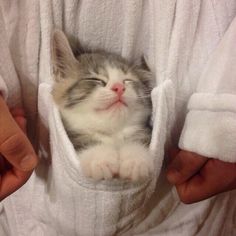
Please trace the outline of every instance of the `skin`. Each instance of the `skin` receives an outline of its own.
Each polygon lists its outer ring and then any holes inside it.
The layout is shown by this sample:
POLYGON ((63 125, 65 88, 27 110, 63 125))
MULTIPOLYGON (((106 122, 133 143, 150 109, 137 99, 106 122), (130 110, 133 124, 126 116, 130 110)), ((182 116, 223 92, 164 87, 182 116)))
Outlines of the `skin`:
POLYGON ((36 166, 38 162, 38 159, 30 142, 26 135, 26 121, 23 110, 18 108, 10 110, 3 99, 0 95, 0 156, 0 200, 2 200, 22 186, 26 182, 30 176, 33 170, 36 166))
POLYGON ((230 163, 222 161, 201 156, 195 153, 190 152, 178 149, 174 149, 170 151, 171 162, 168 167, 167 172, 167 178, 171 184, 175 185, 177 191, 181 201, 187 204, 194 203, 208 198, 218 194, 224 192, 236 189, 236 163, 230 163))

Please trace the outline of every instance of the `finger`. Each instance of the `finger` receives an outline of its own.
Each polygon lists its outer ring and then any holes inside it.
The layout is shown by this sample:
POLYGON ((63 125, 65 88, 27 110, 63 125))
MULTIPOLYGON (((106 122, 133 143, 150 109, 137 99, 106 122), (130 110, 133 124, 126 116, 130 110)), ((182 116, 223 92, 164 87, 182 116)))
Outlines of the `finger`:
POLYGON ((0 156, 0 173, 2 174, 6 173, 4 172, 10 169, 8 167, 10 166, 6 165, 6 160, 1 154, 0 156))
POLYGON ((2 200, 9 195, 25 184, 25 183, 31 175, 32 171, 27 172, 23 172, 16 169, 11 169, 6 172, 0 178, 1 185, 0 186, 0 200, 2 200))
POLYGON ((170 183, 175 184, 180 184, 184 182, 190 178, 198 172, 206 162, 209 159, 191 152, 185 151, 180 151, 170 164, 167 170, 167 178, 170 183))
POLYGON ((0 119, 0 130, 1 128, 0 137, 0 152, 13 166, 19 170, 25 171, 29 171, 33 169, 37 164, 37 157, 35 153, 31 144, 26 136, 18 126, 11 115, 5 103, 0 96, 0 112, 1 110, 0 119))
POLYGON ((27 123, 26 121, 24 109, 20 108, 21 107, 17 107, 15 108, 11 108, 10 111, 11 114, 18 125, 23 131, 25 134, 26 132, 26 123, 27 123))
POLYGON ((179 195, 181 200, 185 203, 193 203, 202 200, 206 199, 219 193, 231 190, 236 188, 236 163, 228 163, 213 159, 210 159, 197 175, 194 176, 189 180, 185 183, 176 186, 179 195))
POLYGON ((34 169, 37 164, 37 158, 30 143, 22 131, 20 129, 20 133, 18 130, 15 134, 14 131, 11 136, 7 137, 4 141, 0 146, 0 153, 16 168, 23 171, 28 171, 34 169))
POLYGON ((15 122, 16 122, 23 132, 26 133, 26 124, 27 122, 25 118, 21 116, 16 116, 18 117, 14 117, 15 122))

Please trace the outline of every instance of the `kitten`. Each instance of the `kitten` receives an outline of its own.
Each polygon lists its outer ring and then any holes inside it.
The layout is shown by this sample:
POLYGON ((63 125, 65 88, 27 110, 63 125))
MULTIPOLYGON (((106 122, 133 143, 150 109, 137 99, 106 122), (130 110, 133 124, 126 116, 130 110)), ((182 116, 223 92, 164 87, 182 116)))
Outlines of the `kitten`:
POLYGON ((151 156, 148 147, 150 140, 151 131, 148 123, 151 112, 151 102, 150 97, 152 73, 137 66, 129 64, 128 62, 119 56, 103 52, 90 52, 77 55, 73 53, 68 41, 63 32, 56 30, 52 37, 52 57, 55 82, 52 94, 55 101, 58 106, 66 131, 78 154, 80 160, 81 168, 85 176, 90 177, 96 180, 109 179, 116 177, 133 181, 139 181, 150 177, 153 170, 153 165, 151 156))

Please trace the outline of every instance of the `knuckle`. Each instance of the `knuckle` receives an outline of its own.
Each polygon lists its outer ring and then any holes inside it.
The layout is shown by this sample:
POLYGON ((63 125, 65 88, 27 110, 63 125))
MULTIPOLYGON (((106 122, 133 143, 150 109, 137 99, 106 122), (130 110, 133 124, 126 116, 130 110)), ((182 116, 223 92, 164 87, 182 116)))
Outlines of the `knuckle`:
POLYGON ((28 171, 26 172, 20 172, 16 174, 19 180, 20 178, 21 182, 22 185, 25 184, 31 175, 33 171, 28 171))
POLYGON ((0 146, 0 150, 3 154, 4 155, 11 155, 9 156, 15 155, 20 156, 18 155, 23 155, 27 153, 27 142, 25 137, 22 133, 18 132, 20 133, 16 133, 7 138, 0 146))
POLYGON ((185 204, 189 204, 194 203, 194 200, 191 194, 192 193, 186 192, 188 191, 183 191, 183 189, 178 189, 177 187, 177 191, 179 196, 180 201, 185 204))
POLYGON ((192 199, 188 198, 190 197, 182 196, 178 196, 180 197, 180 201, 185 204, 192 204, 193 203, 192 199))

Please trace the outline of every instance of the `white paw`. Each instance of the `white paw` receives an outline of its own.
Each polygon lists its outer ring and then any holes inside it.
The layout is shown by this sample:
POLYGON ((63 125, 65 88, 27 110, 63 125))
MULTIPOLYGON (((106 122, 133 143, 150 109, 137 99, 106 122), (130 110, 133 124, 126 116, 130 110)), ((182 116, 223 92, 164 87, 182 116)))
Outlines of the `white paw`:
POLYGON ((80 161, 82 171, 85 176, 90 177, 96 180, 108 179, 112 179, 114 176, 118 174, 119 168, 118 154, 116 150, 113 148, 109 146, 102 145, 98 145, 82 151, 78 153, 78 154, 80 161))
POLYGON ((149 149, 139 144, 128 144, 122 147, 120 151, 120 168, 119 172, 120 178, 125 179, 127 179, 135 182, 144 180, 150 177, 153 172, 153 161, 150 154, 149 149))

